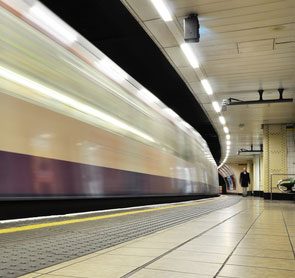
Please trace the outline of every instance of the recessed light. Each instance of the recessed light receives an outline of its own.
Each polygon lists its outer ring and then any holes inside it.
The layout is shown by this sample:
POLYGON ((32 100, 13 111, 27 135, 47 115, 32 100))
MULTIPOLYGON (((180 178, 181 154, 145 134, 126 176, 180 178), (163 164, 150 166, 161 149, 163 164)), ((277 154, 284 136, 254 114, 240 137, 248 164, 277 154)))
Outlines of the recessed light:
POLYGON ((186 43, 182 43, 181 46, 181 48, 186 57, 186 58, 191 65, 194 69, 197 68, 199 68, 199 64, 197 59, 190 46, 186 43))
POLYGON ((223 116, 219 116, 219 120, 222 125, 226 124, 225 118, 223 116))
POLYGON ((172 17, 168 9, 162 0, 151 0, 152 3, 165 22, 172 21, 172 17))
POLYGON ((223 127, 225 133, 229 133, 229 131, 228 127, 224 126, 226 127, 223 127))
POLYGON ((213 107, 216 112, 218 113, 222 110, 221 109, 218 102, 217 101, 213 101, 212 104, 213 107))
MULTIPOLYGON (((205 90, 208 95, 212 95, 213 93, 213 91, 208 80, 207 79, 203 79, 202 81, 201 79, 201 83, 205 90)), ((218 113, 220 111, 219 109, 218 113)), ((219 107, 219 104, 218 105, 219 107)))

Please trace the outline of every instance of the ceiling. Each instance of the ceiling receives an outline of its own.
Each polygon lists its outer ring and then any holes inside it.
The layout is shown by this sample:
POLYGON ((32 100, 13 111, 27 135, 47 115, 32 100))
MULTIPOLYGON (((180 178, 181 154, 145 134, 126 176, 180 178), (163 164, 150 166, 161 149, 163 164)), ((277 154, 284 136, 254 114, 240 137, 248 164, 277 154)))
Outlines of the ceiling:
POLYGON ((129 74, 158 97, 163 102, 198 131, 204 138, 207 142, 212 154, 217 162, 220 160, 221 153, 218 135, 207 114, 191 92, 187 85, 185 80, 180 76, 174 66, 167 59, 163 54, 161 50, 132 15, 120 1, 116 0, 102 0, 98 1, 88 0, 81 1, 51 0, 42 0, 40 1, 64 20, 109 57, 129 74))
POLYGON ((273 99, 278 98, 277 88, 285 88, 284 97, 295 97, 295 0, 164 0, 173 18, 172 23, 163 21, 152 4, 150 0, 121 0, 127 8, 158 46, 159 48, 187 85, 191 92, 206 112, 210 120, 219 134, 222 147, 223 157, 225 153, 225 134, 217 116, 223 115, 230 132, 231 140, 231 147, 228 161, 241 163, 252 158, 248 156, 237 156, 238 149, 245 148, 249 149, 252 143, 257 150, 263 141, 262 125, 269 123, 295 123, 295 103, 262 104, 235 106, 227 107, 227 111, 217 114, 210 103, 214 100, 221 104, 223 99, 234 98, 242 100, 254 100, 258 99, 257 89, 264 89, 264 99, 273 99), (192 68, 185 58, 179 45, 183 38, 183 18, 191 13, 197 13, 200 21, 200 42, 191 46, 200 63, 200 69, 196 70, 192 68), (214 96, 208 96, 201 85, 200 76, 205 76, 209 81, 214 92, 214 96))

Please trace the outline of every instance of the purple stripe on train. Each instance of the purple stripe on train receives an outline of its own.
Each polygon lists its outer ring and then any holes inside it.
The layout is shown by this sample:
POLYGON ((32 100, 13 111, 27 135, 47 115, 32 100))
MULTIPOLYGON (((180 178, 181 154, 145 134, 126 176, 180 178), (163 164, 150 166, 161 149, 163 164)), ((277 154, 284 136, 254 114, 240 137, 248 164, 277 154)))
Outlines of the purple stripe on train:
POLYGON ((97 197, 116 196, 166 195, 205 194, 214 194, 217 192, 211 192, 211 186, 201 183, 178 179, 153 175, 84 164, 54 159, 44 158, 36 156, 0 151, 0 197, 16 197, 29 196, 33 197, 40 196, 93 196, 97 197))

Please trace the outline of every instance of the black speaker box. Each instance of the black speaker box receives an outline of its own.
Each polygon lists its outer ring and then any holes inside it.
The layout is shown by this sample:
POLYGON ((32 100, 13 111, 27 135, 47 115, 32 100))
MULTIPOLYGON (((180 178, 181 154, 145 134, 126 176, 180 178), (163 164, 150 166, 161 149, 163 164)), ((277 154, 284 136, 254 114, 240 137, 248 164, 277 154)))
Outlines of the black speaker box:
POLYGON ((192 42, 199 42, 200 37, 199 30, 199 24, 198 15, 196 14, 192 14, 185 18, 184 21, 184 38, 185 42, 191 43, 192 42))

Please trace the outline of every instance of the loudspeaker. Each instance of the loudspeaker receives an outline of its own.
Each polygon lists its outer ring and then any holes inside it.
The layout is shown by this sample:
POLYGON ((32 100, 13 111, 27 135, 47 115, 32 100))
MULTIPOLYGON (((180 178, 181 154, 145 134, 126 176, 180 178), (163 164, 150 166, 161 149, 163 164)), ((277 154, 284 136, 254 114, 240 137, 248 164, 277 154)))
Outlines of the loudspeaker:
POLYGON ((199 24, 198 15, 196 14, 192 14, 185 18, 184 19, 184 38, 185 42, 199 42, 200 37, 199 30, 200 26, 199 24))

